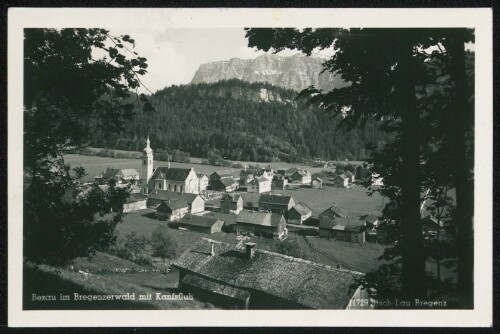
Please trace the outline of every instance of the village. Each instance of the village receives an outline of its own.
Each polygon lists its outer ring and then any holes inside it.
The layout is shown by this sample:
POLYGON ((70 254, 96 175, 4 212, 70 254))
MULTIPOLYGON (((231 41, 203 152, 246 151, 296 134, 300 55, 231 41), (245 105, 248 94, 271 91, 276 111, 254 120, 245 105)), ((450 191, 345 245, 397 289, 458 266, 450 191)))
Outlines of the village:
MULTIPOLYGON (((353 173, 347 170, 326 170, 327 165, 322 166, 322 172, 313 174, 309 170, 301 168, 275 169, 270 166, 218 170, 208 175, 196 171, 194 166, 184 168, 172 167, 169 161, 165 166, 155 166, 153 151, 148 137, 141 159, 141 171, 131 168, 107 168, 94 177, 94 181, 85 184, 86 192, 97 192, 103 195, 112 187, 126 189, 130 194, 121 210, 124 215, 124 226, 133 230, 148 230, 159 224, 182 234, 184 252, 172 262, 167 272, 175 271, 178 278, 177 286, 180 291, 188 292, 219 307, 235 309, 285 308, 362 308, 352 301, 366 297, 368 292, 360 287, 360 281, 373 263, 372 248, 351 248, 369 244, 378 245, 386 242, 381 222, 376 214, 368 208, 357 210, 353 213, 325 194, 325 189, 365 189, 357 180, 355 174, 362 175, 358 169, 353 173), (296 241, 298 236, 310 244, 309 238, 323 240, 317 251, 312 250, 307 259, 283 254, 278 244, 296 241), (304 294, 305 282, 315 285, 316 296, 312 295, 305 299, 295 297, 304 294), (342 255, 335 257, 330 255, 336 248, 347 249, 348 256, 341 261, 342 255), (331 247, 332 251, 323 252, 320 248, 331 247), (357 264, 361 261, 371 262, 368 266, 357 264), (315 198, 322 198, 320 207, 315 198), (350 289, 353 284, 359 287, 354 290, 350 289), (356 261, 349 261, 349 256, 353 256, 356 261), (278 288, 273 280, 280 281, 278 288)), ((370 174, 372 185, 380 185, 382 180, 370 174)), ((380 246, 378 255, 384 249, 380 246)))

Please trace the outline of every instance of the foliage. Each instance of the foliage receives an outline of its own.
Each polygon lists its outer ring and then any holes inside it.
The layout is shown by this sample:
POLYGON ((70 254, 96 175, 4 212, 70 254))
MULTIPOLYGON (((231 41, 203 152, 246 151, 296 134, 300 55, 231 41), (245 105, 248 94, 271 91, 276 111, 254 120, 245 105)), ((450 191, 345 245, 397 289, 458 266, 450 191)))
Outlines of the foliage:
MULTIPOLYGON (((394 247, 388 249, 384 257, 394 262, 389 266, 384 266, 366 278, 366 286, 381 284, 386 280, 408 297, 424 296, 431 283, 425 275, 424 261, 426 256, 441 258, 444 245, 441 239, 435 242, 428 238, 424 241, 420 211, 421 194, 428 190, 432 195, 441 186, 460 186, 462 190, 457 189, 457 197, 462 193, 464 205, 468 199, 463 195, 473 192, 469 187, 471 175, 464 171, 471 169, 466 161, 471 159, 470 149, 471 145, 470 125, 473 119, 466 116, 466 105, 470 105, 465 96, 474 92, 466 81, 463 51, 465 43, 474 40, 472 31, 464 29, 294 29, 285 28, 271 29, 251 28, 246 33, 250 46, 266 51, 280 51, 286 48, 297 49, 309 55, 316 48, 324 49, 331 47, 336 51, 324 64, 324 70, 340 75, 349 85, 326 92, 312 87, 301 92, 300 96, 331 114, 344 117, 339 126, 351 129, 364 126, 373 118, 382 123, 382 129, 394 134, 395 141, 383 143, 372 143, 369 171, 379 174, 384 180, 384 186, 374 189, 389 199, 383 213, 388 227, 393 227, 397 239, 394 247), (453 120, 453 109, 457 110, 459 122, 453 120)), ((464 250, 458 249, 469 262, 463 261, 464 266, 459 266, 459 272, 472 273, 471 258, 471 220, 455 214, 454 225, 464 227, 457 230, 467 245, 464 250)), ((388 289, 379 288, 378 294, 391 294, 388 289)), ((450 206, 446 201, 435 205, 450 206)))
POLYGON ((363 149, 366 144, 390 141, 391 136, 379 130, 375 120, 369 120, 366 128, 347 132, 339 130, 335 126, 339 121, 326 114, 318 108, 305 105, 305 101, 295 100, 296 92, 262 83, 249 83, 237 80, 230 80, 207 84, 203 83, 183 86, 172 86, 156 92, 149 98, 157 111, 153 114, 138 111, 130 125, 131 134, 123 134, 105 138, 96 135, 92 141, 93 146, 138 151, 144 148, 144 138, 149 134, 156 157, 158 148, 170 152, 174 149, 189 153, 193 157, 210 158, 212 164, 223 165, 225 160, 271 162, 277 160, 292 162, 300 162, 304 158, 322 157, 328 159, 342 160, 346 158, 361 159, 367 157, 363 149), (281 101, 264 102, 260 98, 259 92, 262 87, 274 92, 281 97, 281 101))
MULTIPOLYGON (((32 261, 64 264, 79 256, 92 256, 97 249, 105 248, 114 242, 113 231, 120 218, 119 213, 128 193, 113 187, 104 195, 83 188, 78 181, 85 173, 81 167, 73 169, 64 162, 63 155, 86 146, 97 133, 110 134, 123 131, 133 115, 134 103, 128 89, 136 89, 141 85, 139 77, 146 73, 147 64, 145 58, 139 57, 132 49, 135 41, 127 35, 117 37, 102 29, 25 29, 24 50, 24 203, 25 213, 24 218, 25 256, 32 261)), ((146 113, 154 110, 146 97, 142 95, 140 104, 146 113)))
POLYGON ((154 230, 151 236, 150 243, 152 247, 153 251, 152 256, 162 258, 163 262, 164 262, 166 258, 170 260, 179 254, 180 249, 176 239, 169 233, 167 228, 163 226, 159 226, 158 228, 154 230))

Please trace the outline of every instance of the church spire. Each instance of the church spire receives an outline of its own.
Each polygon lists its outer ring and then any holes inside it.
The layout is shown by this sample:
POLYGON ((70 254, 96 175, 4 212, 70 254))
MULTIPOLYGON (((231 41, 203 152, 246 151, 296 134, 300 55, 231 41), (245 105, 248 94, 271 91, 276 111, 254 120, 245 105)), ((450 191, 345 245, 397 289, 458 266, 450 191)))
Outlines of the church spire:
POLYGON ((148 145, 145 147, 150 148, 150 144, 149 135, 148 135, 146 143, 148 145))

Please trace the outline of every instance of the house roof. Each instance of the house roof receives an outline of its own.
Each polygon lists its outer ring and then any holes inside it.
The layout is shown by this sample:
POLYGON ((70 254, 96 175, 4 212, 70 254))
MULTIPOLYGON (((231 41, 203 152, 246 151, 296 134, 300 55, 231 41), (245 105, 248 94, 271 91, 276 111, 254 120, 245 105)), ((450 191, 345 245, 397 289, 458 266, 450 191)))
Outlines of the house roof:
POLYGON ((178 199, 173 199, 164 202, 158 206, 157 211, 163 212, 167 211, 172 212, 170 211, 177 210, 182 208, 186 208, 188 207, 188 203, 184 200, 180 198, 178 199))
POLYGON ((139 176, 139 172, 136 171, 138 170, 132 169, 116 169, 110 168, 108 167, 105 172, 100 175, 104 179, 109 179, 114 177, 119 174, 123 178, 127 178, 139 176))
POLYGON ((226 193, 222 196, 222 199, 228 198, 229 199, 234 202, 240 201, 239 200, 241 197, 242 199, 242 196, 238 194, 234 194, 226 193))
POLYGON ((205 227, 209 228, 216 224, 218 220, 220 219, 211 217, 194 215, 189 214, 185 216, 178 222, 180 223, 193 226, 205 227))
POLYGON ((258 176, 260 177, 257 177, 253 179, 248 183, 253 184, 255 184, 260 183, 258 184, 265 182, 269 182, 269 179, 263 176, 258 176))
POLYGON ((235 179, 231 177, 226 177, 228 178, 221 178, 219 181, 226 187, 234 185, 236 183, 235 179))
POLYGON ((204 177, 208 178, 208 176, 202 173, 196 173, 196 174, 199 179, 204 177))
POLYGON ((279 225, 282 220, 283 216, 279 214, 264 212, 246 211, 246 210, 239 213, 236 218, 236 223, 240 223, 257 225, 275 227, 279 225))
POLYGON ((343 208, 338 206, 338 204, 334 203, 331 207, 321 213, 320 216, 324 215, 331 216, 332 216, 332 214, 341 218, 353 218, 353 215, 347 210, 343 208))
POLYGON ((248 259, 243 252, 228 244, 222 243, 214 243, 215 256, 211 256, 210 240, 202 239, 192 248, 183 253, 174 265, 179 268, 185 269, 200 276, 241 289, 249 289, 256 290, 312 308, 321 309, 344 309, 354 293, 354 289, 358 286, 357 281, 363 277, 362 273, 343 269, 339 269, 305 260, 263 250, 257 248, 252 259, 248 259))
POLYGON ((254 207, 258 207, 258 205, 261 195, 257 193, 242 193, 240 194, 243 199, 243 202, 245 206, 250 202, 251 202, 254 207))
POLYGON ((128 203, 132 203, 142 201, 147 199, 147 197, 142 193, 131 193, 129 197, 127 198, 126 202, 128 203))
POLYGON ((342 230, 349 231, 357 232, 362 230, 362 229, 366 224, 365 220, 352 219, 340 218, 334 218, 336 219, 326 220, 320 221, 320 229, 342 230))
POLYGON ((154 172, 152 178, 153 179, 161 179, 177 181, 185 181, 192 169, 186 168, 177 168, 161 167, 157 167, 154 172))
POLYGON ((338 174, 334 177, 339 178, 340 178, 344 180, 349 179, 349 177, 344 174, 338 174))
POLYGON ((122 169, 120 170, 123 177, 134 177, 139 175, 139 171, 138 173, 137 170, 133 169, 122 169))
POLYGON ((376 215, 371 214, 367 214, 367 215, 360 217, 368 223, 373 224, 377 221, 378 221, 378 217, 374 216, 376 215))
POLYGON ((291 202, 292 198, 291 196, 285 195, 262 194, 259 200, 259 204, 262 203, 278 204, 287 205, 291 202))
POLYGON ((192 204, 197 197, 199 196, 198 194, 186 193, 180 193, 172 191, 162 190, 156 189, 150 194, 149 194, 148 198, 165 201, 170 200, 178 199, 182 198, 183 200, 189 204, 192 204))
POLYGON ((354 175, 352 172, 348 171, 344 172, 345 175, 349 177, 353 177, 354 175))
POLYGON ((215 172, 211 174, 211 176, 216 175, 220 176, 221 178, 226 177, 230 177, 237 178, 240 176, 240 172, 238 170, 232 169, 227 169, 225 170, 220 170, 215 172))
POLYGON ((301 202, 297 204, 291 209, 293 209, 299 213, 302 216, 306 215, 312 212, 312 210, 305 204, 301 202))
POLYGON ((314 176, 313 175, 312 180, 315 181, 323 182, 323 181, 320 177, 316 176, 314 176))

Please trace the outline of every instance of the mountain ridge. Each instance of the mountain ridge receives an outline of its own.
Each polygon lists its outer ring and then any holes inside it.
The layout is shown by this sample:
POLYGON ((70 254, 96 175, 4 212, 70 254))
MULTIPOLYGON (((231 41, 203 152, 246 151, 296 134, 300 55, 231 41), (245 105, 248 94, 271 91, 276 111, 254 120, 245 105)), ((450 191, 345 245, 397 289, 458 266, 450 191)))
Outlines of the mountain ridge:
POLYGON ((276 55, 263 54, 253 59, 248 59, 232 58, 228 60, 207 63, 201 64, 191 80, 191 84, 204 82, 211 83, 223 80, 233 79, 237 79, 248 82, 266 82, 279 87, 300 91, 312 85, 326 91, 342 87, 346 85, 339 75, 335 75, 329 72, 323 72, 323 63, 325 59, 297 54, 288 57, 276 55))

